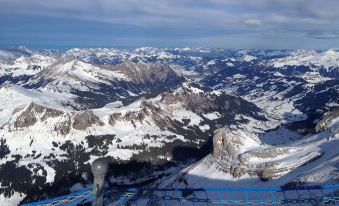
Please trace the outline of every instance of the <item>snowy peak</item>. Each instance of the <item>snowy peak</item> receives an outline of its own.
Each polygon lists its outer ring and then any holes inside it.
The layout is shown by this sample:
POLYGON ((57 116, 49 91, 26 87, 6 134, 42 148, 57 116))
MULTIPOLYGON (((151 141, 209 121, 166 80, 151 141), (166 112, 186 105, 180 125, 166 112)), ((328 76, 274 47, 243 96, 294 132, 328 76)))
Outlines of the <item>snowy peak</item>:
POLYGON ((0 126, 7 122, 12 116, 15 111, 19 110, 24 107, 28 106, 31 102, 35 102, 38 104, 43 105, 47 107, 56 109, 64 111, 72 111, 71 109, 64 106, 63 104, 68 101, 70 97, 66 95, 52 95, 35 90, 26 89, 17 85, 8 84, 0 87, 0 97, 2 100, 0 103, 0 126))
POLYGON ((23 46, 19 46, 18 48, 14 49, 0 49, 0 61, 8 61, 15 60, 17 58, 21 56, 29 56, 33 54, 33 51, 23 46))
POLYGON ((114 101, 122 101, 125 105, 142 96, 150 95, 154 96, 162 92, 166 89, 174 87, 184 81, 184 78, 179 76, 169 67, 158 62, 153 63, 139 62, 136 63, 128 61, 114 65, 107 65, 87 63, 80 60, 67 58, 60 60, 39 72, 22 86, 32 89, 36 89, 45 94, 51 96, 63 96, 68 98, 64 104, 77 109, 94 108, 98 108, 114 101))
POLYGON ((17 46, 17 50, 24 53, 28 54, 32 54, 33 52, 33 51, 22 45, 18 47, 17 46))
POLYGON ((241 60, 246 62, 250 62, 257 59, 257 58, 251 55, 246 54, 247 55, 242 56, 241 59, 241 60))
POLYGON ((124 51, 111 48, 90 48, 84 49, 74 48, 69 50, 64 53, 63 58, 65 58, 69 57, 81 60, 85 62, 91 63, 108 64, 115 64, 120 63, 124 61, 129 57, 129 53, 124 51))
POLYGON ((44 69, 56 62, 56 58, 51 55, 47 55, 40 53, 35 53, 29 56, 21 56, 18 58, 12 61, 1 63, 0 61, 0 74, 5 75, 11 75, 12 77, 27 76, 31 76, 35 75, 44 69))
POLYGON ((306 66, 310 66, 323 67, 327 69, 339 68, 339 52, 335 50, 329 50, 322 52, 317 52, 313 50, 299 50, 295 52, 292 52, 289 56, 281 58, 274 59, 269 61, 269 64, 273 66, 278 68, 288 66, 299 66, 301 65, 306 66))
POLYGON ((35 80, 42 79, 45 81, 57 80, 59 82, 70 84, 70 85, 77 82, 103 84, 110 84, 115 81, 131 81, 135 83, 144 83, 160 81, 166 81, 177 77, 174 71, 167 67, 159 63, 148 63, 140 62, 136 63, 130 62, 126 62, 112 66, 108 65, 96 65, 88 63, 78 60, 71 60, 69 61, 61 61, 55 64, 38 74, 34 78, 35 80))
POLYGON ((69 84, 79 84, 76 82, 80 82, 89 83, 89 82, 96 83, 108 83, 108 79, 128 79, 126 76, 118 72, 111 71, 106 69, 97 67, 91 64, 86 63, 78 60, 72 60, 70 61, 62 62, 52 65, 52 67, 47 69, 39 74, 38 74, 36 78, 42 78, 46 81, 56 80, 56 79, 62 83, 69 84))

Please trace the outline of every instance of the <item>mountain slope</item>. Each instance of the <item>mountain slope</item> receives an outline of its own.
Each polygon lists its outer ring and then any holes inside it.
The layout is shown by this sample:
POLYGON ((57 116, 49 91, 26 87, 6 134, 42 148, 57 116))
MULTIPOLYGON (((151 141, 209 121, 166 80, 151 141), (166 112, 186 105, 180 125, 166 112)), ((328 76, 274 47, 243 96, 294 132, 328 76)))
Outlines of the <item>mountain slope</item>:
POLYGON ((339 122, 337 121, 321 133, 309 136, 300 140, 293 141, 282 145, 275 146, 269 145, 259 141, 254 137, 239 130, 233 130, 230 135, 230 129, 221 130, 214 135, 214 150, 213 155, 209 155, 200 161, 186 168, 179 174, 165 180, 159 182, 159 187, 178 187, 182 188, 189 187, 197 188, 204 187, 226 187, 271 186, 275 185, 279 186, 287 184, 301 184, 338 183, 339 174, 338 170, 339 158, 337 147, 339 135, 339 122), (232 139, 232 134, 242 134, 245 139, 232 139), (223 138, 223 146, 219 148, 219 138, 223 138))
POLYGON ((77 109, 94 108, 101 107, 110 102, 117 101, 121 101, 124 103, 129 103, 142 96, 154 96, 167 89, 175 86, 183 81, 183 78, 175 74, 171 69, 164 65, 157 63, 138 63, 126 62, 114 66, 102 65, 95 65, 75 60, 69 60, 56 63, 38 73, 26 83, 23 86, 30 89, 37 89, 43 92, 70 94, 75 96, 74 101, 70 106, 77 109))
MULTIPOLYGON (((215 92, 200 85, 192 83, 184 83, 175 89, 163 93, 154 98, 138 100, 125 106, 120 102, 109 103, 104 107, 95 109, 78 111, 72 110, 67 111, 47 107, 34 102, 16 108, 9 120, 0 129, 2 145, 8 151, 2 155, 1 160, 3 165, 2 174, 8 173, 7 167, 15 174, 21 170, 26 173, 28 179, 24 182, 19 178, 17 182, 12 174, 5 180, 10 187, 3 187, 5 191, 9 193, 14 191, 32 195, 38 185, 47 187, 51 183, 58 185, 68 172, 79 176, 89 174, 89 163, 99 157, 104 156, 114 163, 122 163, 134 160, 147 162, 157 165, 165 164, 169 162, 183 162, 201 158, 210 151, 210 138, 216 128, 226 125, 237 125, 241 128, 250 121, 245 119, 236 119, 235 116, 240 114, 251 117, 251 121, 265 121, 266 119, 260 114, 260 110, 256 106, 238 98, 215 92), (39 184, 31 184, 38 181, 39 184)), ((75 179, 64 180, 64 184, 74 184, 75 179)), ((27 102, 34 99, 28 97, 27 102)))

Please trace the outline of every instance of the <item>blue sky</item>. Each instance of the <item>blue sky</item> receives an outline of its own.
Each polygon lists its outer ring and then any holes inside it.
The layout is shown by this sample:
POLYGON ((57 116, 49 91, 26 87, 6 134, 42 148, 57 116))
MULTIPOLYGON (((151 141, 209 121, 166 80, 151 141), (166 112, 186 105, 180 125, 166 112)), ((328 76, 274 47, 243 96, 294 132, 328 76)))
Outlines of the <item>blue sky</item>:
POLYGON ((233 48, 316 48, 321 49, 339 47, 339 0, 333 0, 56 0, 0 0, 0 47, 15 47, 19 45, 24 45, 35 48, 44 48, 65 49, 73 47, 113 47, 124 48, 148 46, 155 47, 210 47, 233 48))

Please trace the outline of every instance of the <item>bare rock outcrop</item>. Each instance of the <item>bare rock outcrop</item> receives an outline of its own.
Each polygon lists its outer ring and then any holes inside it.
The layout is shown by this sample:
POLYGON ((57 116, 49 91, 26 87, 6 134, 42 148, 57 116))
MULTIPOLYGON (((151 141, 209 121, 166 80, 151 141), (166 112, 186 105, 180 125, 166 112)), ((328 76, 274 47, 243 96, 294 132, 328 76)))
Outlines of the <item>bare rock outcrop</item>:
POLYGON ((35 124, 39 119, 43 121, 51 117, 55 117, 60 116, 64 114, 64 112, 42 106, 33 102, 20 114, 19 114, 14 123, 14 127, 18 128, 22 128, 31 126, 35 124))
POLYGON ((112 69, 116 70, 124 74, 129 77, 134 84, 149 86, 150 85, 157 85, 162 82, 163 83, 165 82, 170 83, 180 81, 182 80, 171 68, 165 65, 158 62, 152 63, 139 62, 135 63, 130 61, 125 62, 117 65, 113 68, 112 69))
POLYGON ((279 177, 289 172, 322 156, 322 153, 318 151, 310 151, 306 150, 302 147, 294 146, 278 147, 261 143, 255 136, 235 128, 224 128, 216 131, 213 140, 213 153, 212 153, 214 164, 216 164, 218 169, 222 171, 231 174, 234 178, 240 177, 246 174, 253 175, 257 175, 261 180, 265 181, 279 177), (289 159, 290 155, 294 156, 293 160, 289 159))
POLYGON ((334 120, 339 118, 339 107, 336 107, 331 110, 323 115, 322 119, 317 123, 316 128, 315 127, 316 132, 320 132, 324 130, 330 126, 332 124, 334 120))
POLYGON ((122 113, 116 112, 118 113, 114 113, 109 116, 109 124, 113 126, 115 125, 118 120, 119 122, 121 115, 122 117, 122 113))
POLYGON ((174 125, 172 120, 167 116, 163 114, 163 111, 161 111, 161 108, 151 102, 147 101, 142 101, 141 103, 141 107, 139 110, 133 111, 129 111, 124 113, 120 112, 114 113, 109 116, 109 124, 113 126, 118 122, 120 121, 124 121, 131 122, 134 126, 136 122, 143 123, 147 116, 148 117, 153 120, 156 125, 161 128, 174 128, 174 125))
POLYGON ((99 117, 95 115, 93 111, 89 110, 90 111, 83 111, 79 112, 74 115, 73 120, 72 127, 75 129, 80 130, 84 130, 94 125, 96 125, 103 126, 104 124, 99 118, 99 117))
POLYGON ((185 108, 189 110, 198 112, 202 112, 218 108, 218 106, 215 99, 211 96, 206 95, 202 95, 198 93, 195 93, 183 91, 180 93, 168 93, 163 96, 163 100, 166 104, 170 105, 172 104, 181 103, 185 108))
POLYGON ((94 125, 103 126, 104 124, 99 117, 95 115, 93 111, 89 110, 90 111, 68 112, 61 111, 56 109, 48 108, 32 102, 32 103, 25 107, 20 110, 15 111, 14 116, 14 120, 7 123, 10 129, 11 127, 23 129, 22 128, 33 126, 38 122, 45 122, 45 124, 48 124, 49 118, 58 118, 52 121, 56 121, 53 126, 54 127, 54 131, 61 135, 65 135, 69 134, 72 128, 78 130, 84 130, 94 125))
POLYGON ((109 124, 113 126, 119 121, 124 121, 131 122, 134 126, 136 122, 140 122, 142 123, 145 118, 146 114, 142 110, 140 111, 130 111, 124 114, 120 113, 121 112, 114 113, 109 116, 109 124))
POLYGON ((213 156, 217 158, 220 157, 235 157, 241 154, 246 151, 250 148, 253 147, 258 146, 260 145, 260 141, 253 135, 246 134, 246 133, 240 130, 228 128, 224 128, 216 131, 214 136, 213 139, 213 156))

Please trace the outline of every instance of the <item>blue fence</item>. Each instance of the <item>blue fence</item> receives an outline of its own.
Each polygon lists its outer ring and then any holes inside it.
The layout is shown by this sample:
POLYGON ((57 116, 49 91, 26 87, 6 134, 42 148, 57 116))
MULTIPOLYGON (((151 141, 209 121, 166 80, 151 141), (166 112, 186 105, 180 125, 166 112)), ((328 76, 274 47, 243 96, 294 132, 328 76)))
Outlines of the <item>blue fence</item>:
MULTIPOLYGON (((206 205, 216 205, 220 206, 233 205, 316 205, 332 205, 339 206, 339 184, 334 185, 310 186, 292 186, 270 187, 231 188, 190 188, 182 189, 178 188, 162 189, 128 188, 130 189, 106 189, 104 192, 104 203, 111 205, 116 205, 120 206, 125 205, 155 205, 159 206, 182 205, 191 205, 195 206, 206 205)), ((24 204, 26 206, 49 205, 80 205, 91 202, 95 197, 90 190, 85 190, 65 196, 34 203, 24 204)))

